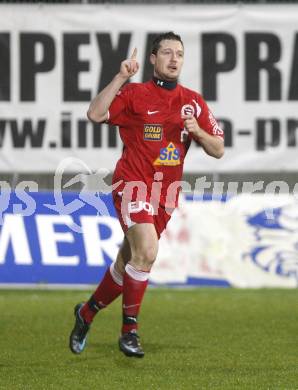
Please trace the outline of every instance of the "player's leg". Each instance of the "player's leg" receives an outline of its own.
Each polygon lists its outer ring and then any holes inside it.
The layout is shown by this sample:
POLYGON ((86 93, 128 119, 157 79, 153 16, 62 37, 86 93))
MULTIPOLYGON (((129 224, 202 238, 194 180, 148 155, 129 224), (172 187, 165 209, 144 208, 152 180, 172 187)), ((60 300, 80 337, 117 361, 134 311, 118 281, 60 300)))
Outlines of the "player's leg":
POLYGON ((116 299, 122 292, 123 280, 123 276, 125 265, 130 259, 131 254, 130 246, 126 236, 123 241, 122 245, 118 253, 115 263, 112 263, 110 267, 106 271, 105 275, 95 291, 91 296, 89 300, 85 303, 81 310, 81 314, 84 319, 90 324, 98 311, 104 308, 116 299))
POLYGON ((119 340, 120 349, 128 356, 144 357, 144 353, 140 344, 137 333, 138 325, 138 316, 143 298, 148 282, 150 270, 156 258, 158 250, 158 236, 155 227, 153 223, 140 223, 133 226, 127 231, 126 236, 129 242, 131 251, 131 257, 126 265, 123 280, 123 317, 122 334, 119 340))
POLYGON ((107 270, 100 284, 87 302, 76 305, 74 312, 75 316, 75 324, 70 336, 69 345, 72 352, 78 354, 84 350, 86 343, 86 337, 93 319, 99 310, 104 308, 118 297, 122 292, 124 265, 130 260, 131 252, 128 240, 125 238, 117 256, 116 262, 111 265, 107 270))
POLYGON ((131 250, 129 242, 126 236, 125 236, 121 247, 119 251, 118 255, 114 264, 115 264, 115 270, 123 277, 125 271, 125 267, 128 262, 130 261, 131 257, 131 250))

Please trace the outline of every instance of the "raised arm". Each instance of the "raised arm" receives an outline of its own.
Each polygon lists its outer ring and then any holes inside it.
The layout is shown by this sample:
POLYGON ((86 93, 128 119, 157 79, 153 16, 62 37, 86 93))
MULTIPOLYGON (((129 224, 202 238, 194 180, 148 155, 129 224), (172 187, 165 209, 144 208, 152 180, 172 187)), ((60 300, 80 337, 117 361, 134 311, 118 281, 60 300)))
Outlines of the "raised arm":
POLYGON ((221 158, 224 154, 224 140, 220 137, 215 135, 211 135, 205 131, 200 128, 196 119, 192 116, 182 116, 184 123, 185 127, 194 137, 202 146, 205 152, 209 155, 216 158, 221 158))
POLYGON ((139 68, 139 65, 136 59, 137 53, 137 49, 135 48, 130 58, 125 60, 121 63, 120 70, 118 74, 116 74, 112 81, 91 101, 87 114, 88 118, 92 121, 97 122, 105 122, 108 118, 108 111, 111 104, 117 93, 122 86, 128 79, 136 74, 139 68))

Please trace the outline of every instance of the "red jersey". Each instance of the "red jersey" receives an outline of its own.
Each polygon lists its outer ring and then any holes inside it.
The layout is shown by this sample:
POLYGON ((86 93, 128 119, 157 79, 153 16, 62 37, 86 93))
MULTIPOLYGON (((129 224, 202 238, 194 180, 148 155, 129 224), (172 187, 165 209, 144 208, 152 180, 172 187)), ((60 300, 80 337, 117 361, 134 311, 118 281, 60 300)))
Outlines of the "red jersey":
MULTIPOLYGON (((203 98, 197 93, 178 84, 174 89, 167 89, 159 86, 152 80, 145 83, 131 83, 124 86, 118 93, 110 106, 108 122, 119 127, 120 135, 124 145, 123 153, 114 170, 113 183, 123 180, 123 182, 140 181, 146 184, 149 195, 156 171, 163 173, 160 205, 165 205, 168 189, 172 183, 181 181, 184 160, 192 140, 192 136, 184 128, 184 122, 181 117, 182 113, 195 116, 201 129, 212 135, 223 137, 223 132, 219 127, 203 98)), ((121 191, 124 185, 116 190, 121 191)), ((175 204, 179 196, 177 194, 175 204)))

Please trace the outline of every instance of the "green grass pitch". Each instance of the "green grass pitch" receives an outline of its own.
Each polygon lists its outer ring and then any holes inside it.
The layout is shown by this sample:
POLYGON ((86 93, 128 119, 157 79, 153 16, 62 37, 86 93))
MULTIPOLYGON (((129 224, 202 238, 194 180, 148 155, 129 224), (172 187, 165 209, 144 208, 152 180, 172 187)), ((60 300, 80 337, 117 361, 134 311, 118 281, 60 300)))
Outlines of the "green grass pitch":
POLYGON ((183 390, 188 389, 265 390, 298 390, 298 290, 251 290, 198 288, 182 290, 166 289, 148 289, 140 317, 140 333, 146 354, 144 359, 127 358, 119 352, 117 344, 121 320, 120 299, 96 317, 89 335, 87 348, 81 356, 73 355, 68 348, 68 337, 74 321, 73 308, 76 303, 87 299, 90 293, 86 291, 42 291, 38 290, 12 291, 0 290, 0 389, 62 389, 108 389, 183 390))

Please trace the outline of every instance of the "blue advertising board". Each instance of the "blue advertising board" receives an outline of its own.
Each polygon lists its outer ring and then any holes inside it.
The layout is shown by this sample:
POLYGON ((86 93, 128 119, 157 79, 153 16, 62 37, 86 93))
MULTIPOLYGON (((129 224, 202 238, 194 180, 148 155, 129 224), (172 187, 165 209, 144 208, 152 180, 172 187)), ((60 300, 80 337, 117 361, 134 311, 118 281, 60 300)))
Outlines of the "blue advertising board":
POLYGON ((4 213, 2 208, 0 234, 0 283, 27 284, 90 284, 97 283, 101 279, 106 268, 115 257, 124 234, 116 217, 111 195, 101 195, 98 204, 104 211, 100 216, 98 209, 92 206, 95 197, 91 194, 88 202, 80 200, 77 193, 70 193, 66 192, 59 196, 58 202, 54 193, 43 192, 17 194, 13 192, 8 195, 9 203, 4 213))
MULTIPOLYGON (((249 195, 243 194, 229 198, 191 197, 182 198, 182 203, 173 215, 165 233, 160 241, 158 258, 151 272, 150 279, 151 284, 175 286, 180 285, 258 287, 297 287, 298 279, 297 267, 298 207, 293 196, 280 197, 249 195)), ((115 260, 124 236, 114 208, 111 194, 99 194, 90 192, 29 192, 22 191, 2 191, 0 198, 0 286, 42 285, 53 286, 75 286, 97 284, 102 278, 107 267, 115 260)))

